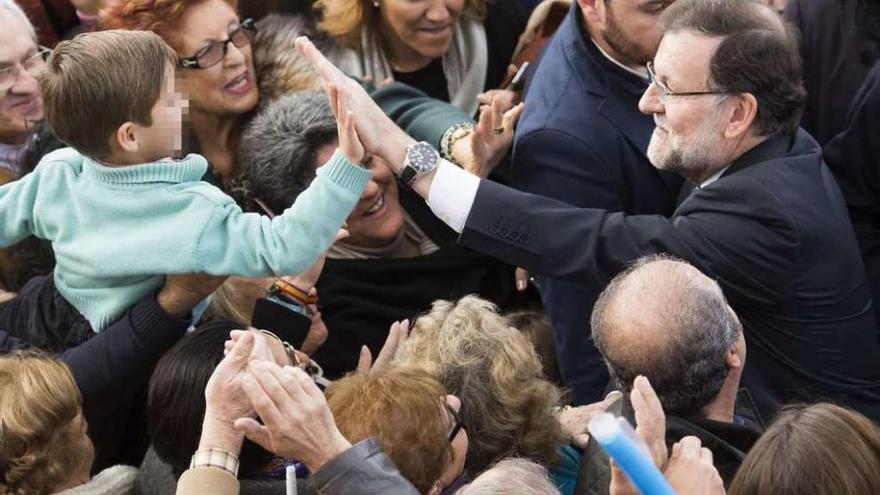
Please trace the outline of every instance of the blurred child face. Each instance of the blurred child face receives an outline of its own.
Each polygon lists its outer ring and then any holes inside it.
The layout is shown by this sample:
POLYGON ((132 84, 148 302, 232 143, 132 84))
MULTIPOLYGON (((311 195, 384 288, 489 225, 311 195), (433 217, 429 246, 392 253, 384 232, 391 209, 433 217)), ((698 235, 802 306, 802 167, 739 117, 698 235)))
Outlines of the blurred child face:
POLYGON ((169 65, 166 70, 165 81, 158 100, 153 107, 151 113, 152 124, 148 126, 138 126, 138 134, 139 148, 143 157, 143 162, 148 162, 179 155, 182 149, 182 125, 183 115, 188 106, 187 101, 177 87, 174 68, 169 65))

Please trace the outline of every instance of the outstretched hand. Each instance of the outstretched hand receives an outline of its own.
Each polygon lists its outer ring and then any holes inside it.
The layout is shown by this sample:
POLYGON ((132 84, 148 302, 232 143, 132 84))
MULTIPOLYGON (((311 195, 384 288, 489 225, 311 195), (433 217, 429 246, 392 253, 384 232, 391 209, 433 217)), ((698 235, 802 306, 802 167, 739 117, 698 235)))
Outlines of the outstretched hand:
POLYGON ((327 93, 330 101, 332 110, 337 123, 337 128, 339 148, 344 155, 353 163, 361 164, 364 160, 365 156, 365 149, 361 142, 355 127, 353 113, 347 104, 347 100, 344 92, 340 91, 338 87, 334 84, 330 84, 327 89, 327 93))
POLYGON ((485 105, 481 107, 478 121, 473 131, 467 140, 461 140, 457 142, 452 151, 454 160, 461 165, 463 169, 479 177, 484 178, 490 174, 508 152, 513 142, 515 126, 524 109, 525 104, 521 103, 504 112, 504 102, 497 97, 491 101, 491 105, 485 105))

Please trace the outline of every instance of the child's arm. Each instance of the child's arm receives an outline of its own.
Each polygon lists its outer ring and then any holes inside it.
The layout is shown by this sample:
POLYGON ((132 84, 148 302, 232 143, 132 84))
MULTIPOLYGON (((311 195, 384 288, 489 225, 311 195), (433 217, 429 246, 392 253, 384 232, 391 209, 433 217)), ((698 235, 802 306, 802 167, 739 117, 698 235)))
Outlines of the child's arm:
POLYGON ((284 213, 272 219, 254 214, 245 214, 233 205, 226 205, 217 210, 202 235, 196 255, 202 270, 210 273, 255 276, 294 274, 305 270, 329 247, 346 218, 357 203, 367 182, 371 177, 371 172, 353 164, 363 159, 364 151, 356 132, 347 105, 338 97, 331 105, 336 113, 340 147, 327 163, 318 169, 317 177, 311 184, 284 213))
POLYGON ((35 233, 35 205, 37 198, 39 178, 37 170, 19 180, 3 185, 0 189, 0 247, 10 246, 35 233))

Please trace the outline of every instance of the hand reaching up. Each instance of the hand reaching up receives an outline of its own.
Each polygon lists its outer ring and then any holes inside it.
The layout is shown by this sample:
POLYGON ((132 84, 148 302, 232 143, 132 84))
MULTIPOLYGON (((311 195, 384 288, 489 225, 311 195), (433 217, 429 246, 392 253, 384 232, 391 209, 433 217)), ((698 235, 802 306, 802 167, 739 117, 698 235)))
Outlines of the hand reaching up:
POLYGON ((395 358, 398 350, 405 343, 409 336, 410 323, 408 319, 399 322, 395 322, 391 325, 388 336, 374 363, 371 352, 367 346, 362 346, 359 361, 357 367, 357 372, 372 373, 387 368, 395 358))
POLYGON ((484 178, 490 174, 508 152, 513 142, 515 125, 524 109, 524 104, 520 103, 507 111, 503 111, 504 103, 500 98, 495 98, 490 105, 481 106, 479 120, 470 136, 466 139, 458 140, 452 150, 453 159, 462 166, 462 168, 479 177, 484 178))
POLYGON ((365 149, 359 138, 355 127, 353 113, 347 104, 347 100, 344 92, 340 91, 338 87, 334 84, 330 84, 327 91, 330 101, 332 110, 337 122, 337 127, 339 148, 344 155, 353 163, 361 164, 364 160, 365 156, 365 149))

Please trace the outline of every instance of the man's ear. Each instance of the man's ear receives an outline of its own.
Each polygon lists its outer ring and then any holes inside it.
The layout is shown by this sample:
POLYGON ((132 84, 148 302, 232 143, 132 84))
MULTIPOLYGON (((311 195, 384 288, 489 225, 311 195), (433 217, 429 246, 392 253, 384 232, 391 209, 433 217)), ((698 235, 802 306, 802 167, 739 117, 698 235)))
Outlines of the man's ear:
POLYGON ((725 124, 724 137, 730 139, 739 138, 748 134, 754 123, 757 117, 758 103, 754 95, 750 93, 743 93, 735 96, 735 106, 727 113, 728 118, 725 124))
POLYGON ((606 26, 606 7, 605 0, 577 0, 577 2, 585 19, 591 24, 593 24, 603 30, 606 26))
POLYGON ((125 122, 116 131, 115 136, 116 146, 123 151, 128 152, 137 152, 139 149, 139 144, 136 131, 136 125, 132 122, 125 122))
POLYGON ((737 352, 736 346, 734 344, 728 351, 725 357, 727 369, 738 369, 743 367, 743 361, 741 357, 737 352))

